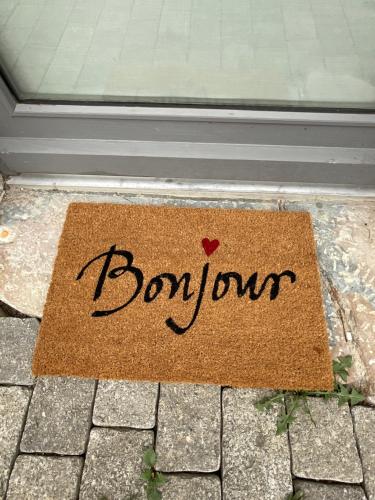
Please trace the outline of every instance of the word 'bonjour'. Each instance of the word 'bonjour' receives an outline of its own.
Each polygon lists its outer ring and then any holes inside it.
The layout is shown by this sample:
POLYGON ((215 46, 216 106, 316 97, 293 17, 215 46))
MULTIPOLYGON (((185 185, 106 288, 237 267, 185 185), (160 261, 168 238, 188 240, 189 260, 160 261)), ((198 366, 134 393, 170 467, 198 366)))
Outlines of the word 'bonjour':
MULTIPOLYGON (((75 280, 80 280, 84 275, 87 269, 95 262, 103 259, 103 264, 97 280, 93 298, 94 303, 101 297, 106 279, 116 279, 125 274, 135 277, 136 284, 131 297, 124 303, 112 309, 102 310, 96 310, 92 313, 93 317, 109 316, 127 307, 140 295, 145 283, 144 276, 140 268, 133 265, 134 257, 130 251, 118 249, 113 244, 108 251, 98 255, 85 264, 78 274, 75 280), (119 256, 125 259, 125 265, 111 268, 111 261, 114 256, 119 256)), ((186 326, 179 326, 171 316, 165 320, 166 324, 175 334, 183 334, 191 328, 198 317, 206 290, 207 280, 209 273, 209 262, 203 265, 198 293, 190 290, 191 274, 185 271, 180 278, 169 272, 162 273, 150 279, 146 285, 143 295, 144 303, 150 303, 156 300, 161 293, 165 285, 169 285, 169 292, 168 299, 173 299, 179 290, 182 289, 182 301, 195 300, 194 312, 190 321, 186 326)), ((257 291, 258 281, 258 273, 254 272, 245 283, 241 275, 236 272, 218 272, 214 281, 211 293, 212 301, 222 300, 228 293, 233 281, 237 296, 241 298, 247 295, 251 301, 257 301, 262 295, 270 281, 269 300, 274 301, 280 293, 280 282, 283 277, 288 278, 292 284, 296 282, 296 274, 288 269, 280 273, 271 273, 266 276, 257 291)))

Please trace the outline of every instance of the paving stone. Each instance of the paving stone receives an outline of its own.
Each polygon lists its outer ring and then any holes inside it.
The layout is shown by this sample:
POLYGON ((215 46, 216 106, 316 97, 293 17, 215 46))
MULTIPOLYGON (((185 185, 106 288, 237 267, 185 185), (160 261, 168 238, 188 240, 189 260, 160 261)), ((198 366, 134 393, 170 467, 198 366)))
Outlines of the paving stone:
POLYGON ((158 383, 136 382, 112 381, 100 381, 97 390, 93 415, 93 425, 113 427, 129 427, 143 429, 150 429, 154 427, 155 421, 156 406, 158 394, 158 383))
POLYGON ((0 318, 0 383, 19 385, 32 385, 34 381, 31 370, 32 359, 35 341, 39 327, 39 322, 35 319, 0 318))
POLYGON ((181 473, 183 474, 166 474, 165 477, 167 480, 166 484, 161 487, 161 491, 163 500, 221 500, 221 486, 219 477, 215 475, 194 475, 181 473))
POLYGON ((129 498, 145 499, 144 483, 140 478, 143 467, 143 451, 153 445, 153 431, 118 430, 103 428, 92 428, 83 473, 80 494, 80 500, 91 500, 103 497, 113 500, 123 500, 129 498))
POLYGON ((375 409, 357 406, 352 409, 352 413, 354 418, 355 430, 362 462, 365 489, 369 500, 375 500, 375 409))
POLYGON ((80 379, 53 377, 38 378, 34 391, 29 410, 25 428, 21 443, 21 452, 32 452, 53 453, 65 455, 79 455, 84 453, 91 423, 91 413, 96 381, 80 379))
POLYGON ((17 452, 18 445, 21 435, 24 421, 31 393, 30 389, 18 387, 0 387, 0 498, 2 498, 6 491, 9 473, 17 452))
POLYGON ((220 387, 216 386, 189 384, 162 384, 160 392, 156 446, 158 457, 157 467, 161 470, 167 472, 189 471, 212 472, 218 470, 220 466, 220 428, 221 424, 220 387))
POLYGON ((304 493, 303 500, 367 500, 363 489, 359 486, 320 483, 311 481, 295 480, 294 485, 295 491, 299 490, 304 493))
POLYGON ((52 457, 20 455, 16 461, 9 482, 9 486, 7 496, 7 500, 17 500, 21 499, 34 500, 74 500, 77 496, 83 461, 80 457, 52 457))
POLYGON ((330 480, 351 483, 360 483, 363 479, 361 464, 357 449, 353 432, 353 425, 348 405, 338 406, 336 399, 326 401, 321 398, 315 398, 309 397, 308 402, 315 425, 307 414, 301 411, 289 431, 292 452, 293 474, 298 477, 319 480, 330 480))
POLYGON ((275 436, 277 412, 276 408, 266 413, 260 412, 253 405, 268 393, 264 391, 248 389, 223 389, 223 435, 222 440, 223 452, 222 478, 223 484, 223 499, 228 500, 260 499, 277 500, 285 498, 292 490, 292 481, 290 467, 290 458, 288 440, 286 434, 275 436))

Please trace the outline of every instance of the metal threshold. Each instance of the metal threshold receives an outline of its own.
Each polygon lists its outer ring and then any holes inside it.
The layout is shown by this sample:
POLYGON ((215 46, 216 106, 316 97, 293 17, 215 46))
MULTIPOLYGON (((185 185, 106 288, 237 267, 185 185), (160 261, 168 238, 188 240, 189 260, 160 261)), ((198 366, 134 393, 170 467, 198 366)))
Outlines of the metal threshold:
POLYGON ((155 194, 200 197, 204 196, 227 197, 247 197, 247 195, 306 195, 315 196, 322 195, 327 196, 369 198, 375 198, 375 187, 346 185, 321 184, 283 183, 238 181, 234 180, 197 180, 165 178, 91 175, 55 174, 23 174, 7 177, 6 185, 34 189, 67 190, 94 192, 124 192, 142 194, 155 194))

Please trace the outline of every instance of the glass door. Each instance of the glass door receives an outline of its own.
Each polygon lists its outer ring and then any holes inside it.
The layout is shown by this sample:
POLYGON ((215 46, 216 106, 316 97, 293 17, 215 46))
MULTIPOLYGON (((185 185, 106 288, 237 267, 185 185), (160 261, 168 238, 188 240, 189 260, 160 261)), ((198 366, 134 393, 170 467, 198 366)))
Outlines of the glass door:
POLYGON ((0 0, 0 51, 3 73, 20 100, 87 101, 101 102, 150 103, 228 106, 274 106, 371 109, 375 102, 375 0, 27 0, 0 0))

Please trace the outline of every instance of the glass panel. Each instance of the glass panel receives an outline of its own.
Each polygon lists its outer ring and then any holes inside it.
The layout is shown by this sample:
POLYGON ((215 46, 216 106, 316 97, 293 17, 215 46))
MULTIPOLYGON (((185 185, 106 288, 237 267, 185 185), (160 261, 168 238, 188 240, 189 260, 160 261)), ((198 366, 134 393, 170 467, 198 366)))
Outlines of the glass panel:
POLYGON ((301 106, 373 108, 375 101, 375 0, 0 0, 0 52, 3 71, 21 99, 37 99, 216 104, 223 105, 296 105, 301 106))

